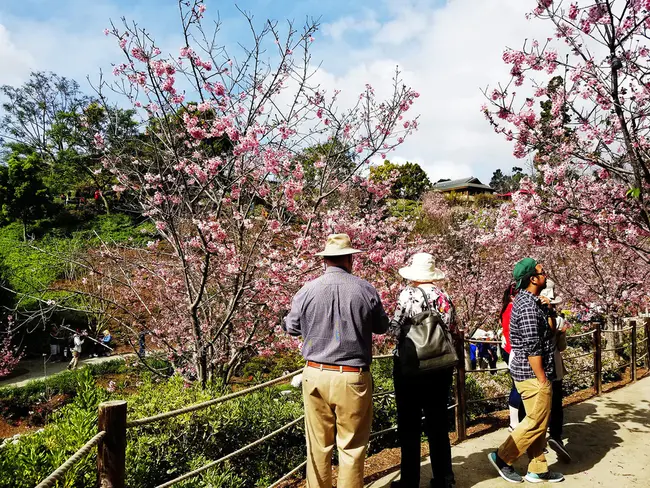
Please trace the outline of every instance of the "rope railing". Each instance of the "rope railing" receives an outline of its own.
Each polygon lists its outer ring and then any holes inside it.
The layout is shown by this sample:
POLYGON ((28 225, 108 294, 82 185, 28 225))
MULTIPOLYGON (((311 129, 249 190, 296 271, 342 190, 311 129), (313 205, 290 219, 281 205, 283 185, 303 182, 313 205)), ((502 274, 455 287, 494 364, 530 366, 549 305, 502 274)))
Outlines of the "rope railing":
POLYGON ((52 488, 57 482, 61 481, 66 474, 73 466, 75 464, 90 452, 106 434, 106 431, 101 431, 88 441, 75 453, 58 468, 46 478, 37 485, 36 488, 52 488))
POLYGON ((503 394, 505 395, 500 395, 493 397, 478 399, 467 401, 467 405, 472 404, 490 401, 499 400, 505 399, 509 397, 509 394, 503 394))
MULTIPOLYGON (((127 421, 126 414, 126 402, 110 402, 100 405, 100 432, 91 439, 63 464, 39 484, 36 488, 50 488, 63 478, 73 465, 86 455, 104 438, 108 439, 99 446, 98 463, 101 484, 106 481, 108 485, 123 484, 125 479, 124 462, 126 439, 126 429, 141 426, 210 407, 286 381, 304 371, 304 367, 269 381, 203 402, 182 408, 135 420, 127 421), (121 420, 106 413, 105 420, 109 423, 102 423, 102 405, 109 410, 119 407, 108 403, 121 403, 123 408, 121 420), (104 463, 113 458, 109 456, 121 456, 122 462, 121 467, 109 466, 107 471, 99 468, 100 460, 104 463)), ((570 361, 583 357, 594 355, 594 365, 590 367, 569 371, 568 375, 590 372, 594 373, 594 388, 597 394, 601 394, 602 372, 632 367, 632 381, 636 380, 636 363, 650 356, 648 350, 642 356, 637 356, 638 347, 633 349, 630 361, 613 368, 603 369, 601 356, 603 352, 615 351, 631 346, 648 343, 648 323, 645 324, 645 337, 638 342, 636 334, 636 323, 632 322, 633 326, 618 330, 601 330, 599 326, 579 334, 567 336, 567 340, 594 335, 596 350, 564 359, 570 361), (600 341, 601 333, 627 332, 632 330, 631 343, 608 349, 603 349, 600 341)), ((462 358, 456 369, 456 403, 447 407, 448 410, 456 409, 457 430, 460 442, 466 438, 465 420, 458 420, 464 418, 467 412, 467 405, 505 399, 507 394, 491 397, 466 401, 464 387, 466 373, 479 373, 508 371, 508 368, 493 368, 465 371, 465 364, 462 358)), ((304 419, 303 415, 245 446, 203 466, 164 483, 156 488, 164 488, 193 477, 261 444, 296 425, 304 419)), ((462 341, 457 344, 459 357, 464 349, 461 344, 500 344, 500 341, 490 340, 464 339, 461 332, 462 341)), ((276 487, 305 466, 304 461, 269 487, 276 487)), ((371 434, 371 439, 395 430, 397 426, 392 426, 371 434)), ((394 390, 377 392, 372 395, 373 399, 394 395, 394 390)), ((385 359, 394 358, 393 354, 375 355, 373 359, 385 359)))
POLYGON ((279 486, 279 484, 288 479, 300 470, 306 466, 307 462, 306 460, 300 464, 293 469, 271 485, 267 488, 275 488, 279 486))
POLYGON ((215 461, 213 461, 199 468, 187 473, 156 487, 157 488, 164 488, 172 486, 177 483, 193 477, 223 462, 228 460, 261 444, 265 441, 286 430, 300 422, 304 419, 304 415, 303 415, 261 438, 215 461))
POLYGON ((569 339, 574 339, 590 335, 593 335, 595 331, 595 329, 591 329, 591 330, 578 334, 567 335, 566 337, 567 341, 569 339))
POLYGON ((592 351, 582 354, 564 357, 563 358, 564 361, 568 361, 577 359, 588 356, 593 356, 594 352, 595 351, 592 351))
MULTIPOLYGON (((298 374, 305 369, 300 369, 283 376, 241 391, 212 400, 181 409, 176 410, 155 416, 128 423, 126 427, 131 427, 137 425, 143 425, 163 419, 208 407, 221 402, 216 402, 216 400, 226 401, 275 384, 298 374)), ((225 461, 254 447, 275 436, 304 419, 304 415, 288 423, 265 436, 225 456, 202 467, 169 481, 164 484, 156 488, 162 488, 170 486, 184 480, 195 476, 225 461)), ((394 394, 394 390, 390 391, 376 393, 372 395, 373 399, 389 395, 394 394)), ((385 355, 381 356, 374 356, 373 359, 384 359, 393 357, 393 355, 385 355)))
POLYGON ((600 331, 603 333, 619 333, 633 331, 631 330, 635 327, 630 326, 628 327, 622 328, 617 330, 615 329, 604 329, 600 331))
POLYGON ((376 393, 371 396, 374 398, 379 398, 385 396, 392 395, 396 392, 393 390, 389 391, 376 393))
POLYGON ((503 367, 499 368, 491 368, 481 369, 467 370, 465 374, 470 373, 489 372, 492 372, 509 371, 509 367, 503 367))
POLYGON ((242 390, 210 400, 193 405, 152 416, 127 422, 127 428, 130 428, 148 424, 187 413, 207 408, 214 405, 228 401, 233 399, 276 384, 281 383, 303 372, 303 368, 274 379, 258 385, 242 390))
POLYGON ((498 345, 502 343, 501 341, 486 340, 476 339, 465 339, 463 340, 467 343, 478 344, 496 344, 498 345))

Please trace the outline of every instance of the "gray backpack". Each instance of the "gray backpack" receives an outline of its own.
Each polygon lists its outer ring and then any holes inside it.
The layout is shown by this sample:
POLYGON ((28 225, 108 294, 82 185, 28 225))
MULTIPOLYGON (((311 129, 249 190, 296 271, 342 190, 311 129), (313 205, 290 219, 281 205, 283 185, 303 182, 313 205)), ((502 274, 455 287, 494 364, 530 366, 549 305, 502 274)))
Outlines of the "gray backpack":
POLYGON ((406 375, 414 375, 455 366, 458 362, 458 357, 456 353, 451 334, 438 311, 431 309, 426 292, 422 288, 417 287, 424 296, 424 311, 406 320, 402 326, 398 348, 398 356, 402 372, 406 375))

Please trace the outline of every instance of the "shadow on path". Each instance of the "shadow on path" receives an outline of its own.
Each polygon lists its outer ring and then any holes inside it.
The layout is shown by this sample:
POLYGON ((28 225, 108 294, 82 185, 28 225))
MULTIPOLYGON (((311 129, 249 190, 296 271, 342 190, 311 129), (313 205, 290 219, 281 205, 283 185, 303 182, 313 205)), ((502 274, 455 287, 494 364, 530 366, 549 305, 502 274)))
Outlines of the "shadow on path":
MULTIPOLYGON (((568 477, 562 486, 573 487, 611 486, 615 488, 650 486, 650 398, 650 378, 629 387, 565 408, 565 425, 564 432, 565 444, 572 457, 572 462, 568 464, 558 462, 554 452, 550 451, 547 457, 551 469, 564 473, 568 477)), ((508 432, 503 429, 478 438, 470 439, 452 448, 454 470, 458 488, 483 487, 501 487, 509 484, 499 478, 486 456, 508 437, 508 432)), ((421 468, 421 487, 427 487, 431 476, 430 466, 426 461, 421 468)), ((374 488, 390 487, 390 480, 398 478, 399 472, 395 473, 370 485, 374 488)), ((514 464, 520 473, 526 473, 528 459, 525 455, 514 464)))

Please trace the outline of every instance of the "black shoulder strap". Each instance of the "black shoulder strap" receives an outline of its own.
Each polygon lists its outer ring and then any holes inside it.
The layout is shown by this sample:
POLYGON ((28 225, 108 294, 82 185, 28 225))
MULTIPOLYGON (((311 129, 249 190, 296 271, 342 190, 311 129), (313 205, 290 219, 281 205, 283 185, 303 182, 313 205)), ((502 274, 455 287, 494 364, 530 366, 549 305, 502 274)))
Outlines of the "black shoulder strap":
POLYGON ((421 291, 424 297, 424 306, 423 308, 430 311, 430 307, 428 299, 428 296, 424 289, 418 286, 419 287, 415 287, 421 291))

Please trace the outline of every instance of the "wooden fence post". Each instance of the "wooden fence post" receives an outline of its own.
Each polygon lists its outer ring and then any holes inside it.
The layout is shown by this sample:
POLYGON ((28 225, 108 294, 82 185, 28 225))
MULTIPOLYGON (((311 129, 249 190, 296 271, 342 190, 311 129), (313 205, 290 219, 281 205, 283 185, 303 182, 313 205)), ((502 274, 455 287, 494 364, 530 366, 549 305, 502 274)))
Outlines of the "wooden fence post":
POLYGON ((650 334, 650 318, 646 318, 643 322, 644 322, 643 327, 645 330, 645 365, 646 369, 650 369, 650 338, 649 340, 650 334))
POLYGON ((633 382, 637 380, 636 364, 637 362, 637 325, 636 321, 631 321, 631 328, 632 326, 631 335, 631 351, 630 355, 631 367, 631 379, 633 382))
POLYGON ((645 318, 644 324, 646 344, 646 369, 650 369, 650 318, 645 318))
POLYGON ((456 369, 456 401, 457 405, 455 410, 456 428, 457 438, 459 442, 466 439, 466 400, 465 381, 466 377, 465 364, 465 347, 464 332, 460 331, 456 345, 456 351, 459 359, 457 368, 456 369))
POLYGON ((98 484, 100 488, 125 488, 126 425, 127 411, 127 401, 117 400, 100 403, 99 407, 98 430, 107 432, 98 445, 97 467, 98 471, 98 484))
POLYGON ((596 395, 602 395, 602 350, 601 331, 602 323, 600 318, 596 322, 596 327, 594 333, 594 343, 595 347, 594 356, 594 388, 596 395))

